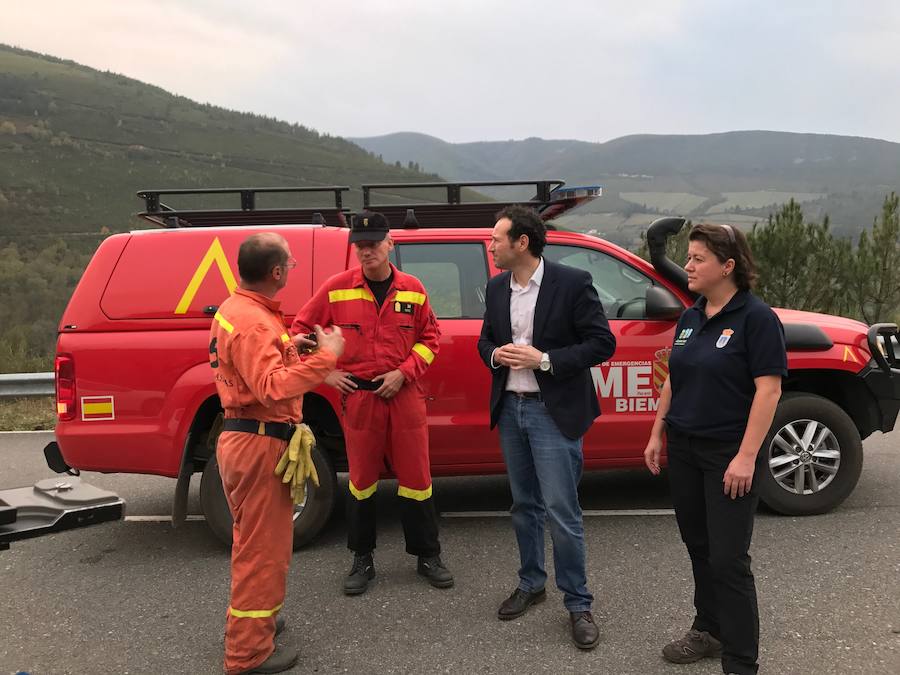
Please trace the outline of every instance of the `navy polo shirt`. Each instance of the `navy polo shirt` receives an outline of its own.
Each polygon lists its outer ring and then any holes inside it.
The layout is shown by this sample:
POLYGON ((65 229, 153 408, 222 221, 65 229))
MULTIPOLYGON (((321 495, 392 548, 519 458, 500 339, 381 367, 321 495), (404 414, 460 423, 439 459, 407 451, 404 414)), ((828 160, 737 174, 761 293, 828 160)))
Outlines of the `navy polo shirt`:
POLYGON ((756 388, 754 378, 767 375, 787 376, 787 361, 783 327, 779 319, 768 305, 748 291, 738 291, 719 313, 708 319, 705 314, 706 300, 703 296, 682 314, 677 324, 669 365, 672 401, 665 419, 667 424, 682 433, 726 441, 739 440, 743 437, 756 388))

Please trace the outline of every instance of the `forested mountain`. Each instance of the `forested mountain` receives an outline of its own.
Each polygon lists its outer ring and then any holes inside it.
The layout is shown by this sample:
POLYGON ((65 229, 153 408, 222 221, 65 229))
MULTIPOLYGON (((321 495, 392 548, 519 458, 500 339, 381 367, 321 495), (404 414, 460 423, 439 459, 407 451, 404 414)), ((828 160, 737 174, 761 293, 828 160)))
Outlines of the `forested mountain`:
POLYGON ((900 144, 874 139, 828 135, 757 131, 741 131, 717 134, 672 136, 658 135, 627 136, 604 143, 532 138, 523 140, 451 144, 427 135, 407 133, 351 140, 389 161, 414 162, 423 170, 439 172, 444 178, 462 180, 495 180, 544 177, 562 179, 575 184, 602 184, 605 196, 568 220, 572 226, 591 229, 627 245, 633 245, 640 231, 657 214, 673 214, 746 226, 763 220, 781 204, 792 198, 803 204, 807 216, 818 220, 829 214, 834 233, 854 238, 872 223, 886 194, 900 187, 900 144))
POLYGON ((350 142, 297 125, 198 103, 133 79, 0 45, 0 227, 4 236, 17 233, 98 231, 102 226, 116 231, 140 224, 128 218, 142 206, 133 194, 140 188, 291 185, 306 186, 434 179, 428 176, 385 164, 350 142))
MULTIPOLYGON (((385 163, 352 143, 296 125, 198 103, 135 80, 46 56, 0 45, 0 371, 48 368, 56 336, 56 324, 91 254, 106 233, 151 226, 131 215, 144 207, 134 192, 147 188, 270 186, 306 186, 432 180, 436 178, 385 163)), ((346 200, 351 207, 362 201, 357 190, 346 200)), ((276 197, 264 202, 260 206, 278 206, 276 197)))

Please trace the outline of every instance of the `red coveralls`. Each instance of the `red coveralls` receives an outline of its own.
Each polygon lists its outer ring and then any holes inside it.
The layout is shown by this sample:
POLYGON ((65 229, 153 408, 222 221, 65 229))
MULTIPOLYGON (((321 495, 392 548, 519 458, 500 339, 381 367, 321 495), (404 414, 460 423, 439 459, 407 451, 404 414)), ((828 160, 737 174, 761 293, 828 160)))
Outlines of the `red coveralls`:
POLYGON ((391 266, 395 279, 382 305, 378 307, 359 267, 333 276, 298 313, 291 328, 292 334, 309 332, 315 324, 341 326, 346 343, 338 368, 366 380, 398 368, 406 381, 397 394, 388 400, 362 388, 344 398, 343 424, 350 474, 349 490, 354 498, 348 501, 348 548, 359 554, 370 553, 375 547, 375 494, 379 475, 385 471, 385 457, 399 482, 398 495, 403 498, 402 519, 408 554, 420 556, 439 555, 436 511, 433 504, 424 395, 418 382, 438 353, 440 332, 424 288, 420 280, 391 266))
MULTIPOLYGON (((231 572, 231 599, 226 623, 225 670, 229 674, 255 668, 274 652, 274 617, 284 602, 286 578, 292 553, 293 505, 289 489, 273 471, 288 442, 273 437, 236 431, 223 431, 219 437, 216 454, 225 493, 234 521, 231 572)), ((239 288, 220 307, 211 326, 210 360, 225 417, 276 422, 299 422, 302 417, 302 394, 317 387, 336 366, 336 355, 322 348, 303 361, 287 334, 279 302, 257 293, 239 288)))

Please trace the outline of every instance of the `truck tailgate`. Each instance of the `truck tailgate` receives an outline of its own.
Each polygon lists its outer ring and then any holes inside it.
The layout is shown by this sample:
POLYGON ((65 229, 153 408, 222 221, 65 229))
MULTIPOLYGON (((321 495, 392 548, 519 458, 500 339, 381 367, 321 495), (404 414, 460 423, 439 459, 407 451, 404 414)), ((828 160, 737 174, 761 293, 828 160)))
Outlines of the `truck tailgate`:
POLYGON ((124 501, 114 493, 81 482, 79 477, 65 475, 37 481, 33 486, 0 490, 0 551, 9 548, 10 542, 120 519, 124 516, 124 501))

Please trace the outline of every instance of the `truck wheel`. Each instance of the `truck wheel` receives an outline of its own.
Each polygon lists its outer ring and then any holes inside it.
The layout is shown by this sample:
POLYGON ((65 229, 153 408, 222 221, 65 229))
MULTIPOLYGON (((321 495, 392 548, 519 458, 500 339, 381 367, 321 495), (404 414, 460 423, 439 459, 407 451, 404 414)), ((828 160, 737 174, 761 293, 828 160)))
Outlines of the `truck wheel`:
POLYGON ((766 468, 760 478, 760 499, 774 511, 787 515, 809 515, 825 513, 839 505, 854 489, 861 473, 863 457, 862 442, 856 427, 848 415, 837 405, 828 399, 810 394, 788 393, 783 397, 776 410, 772 426, 761 450, 766 468))
MULTIPOLYGON (((307 483, 306 499, 303 504, 295 506, 293 548, 296 550, 312 541, 324 527, 330 516, 336 501, 337 487, 336 474, 329 457, 315 445, 312 450, 312 455, 320 483, 319 487, 314 486, 311 482, 307 483)), ((217 457, 213 454, 207 462, 201 477, 200 492, 201 507, 207 522, 216 537, 229 547, 232 543, 232 533, 233 521, 227 502, 218 469, 217 457)))

